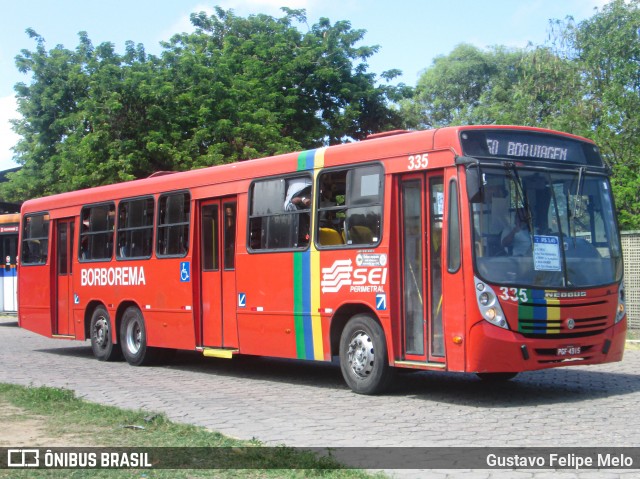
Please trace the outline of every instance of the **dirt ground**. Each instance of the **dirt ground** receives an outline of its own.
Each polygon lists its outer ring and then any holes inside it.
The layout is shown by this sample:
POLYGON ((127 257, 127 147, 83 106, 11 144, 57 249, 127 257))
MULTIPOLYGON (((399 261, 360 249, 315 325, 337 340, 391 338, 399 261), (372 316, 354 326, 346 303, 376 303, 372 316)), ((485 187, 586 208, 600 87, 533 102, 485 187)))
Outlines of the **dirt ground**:
POLYGON ((28 414, 23 410, 4 401, 0 401, 0 447, 55 447, 78 446, 88 446, 86 437, 77 437, 73 435, 67 434, 52 436, 47 430, 44 417, 28 414))

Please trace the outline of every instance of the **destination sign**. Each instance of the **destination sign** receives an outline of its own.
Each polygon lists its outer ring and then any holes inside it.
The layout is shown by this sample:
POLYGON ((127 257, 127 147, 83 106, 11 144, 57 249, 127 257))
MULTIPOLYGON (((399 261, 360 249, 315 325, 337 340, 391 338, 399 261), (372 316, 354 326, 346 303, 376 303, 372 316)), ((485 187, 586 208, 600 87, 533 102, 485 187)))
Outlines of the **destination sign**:
MULTIPOLYGON (((568 148, 556 147, 543 144, 529 143, 525 143, 514 141, 508 141, 506 144, 506 156, 538 158, 567 161, 568 153, 568 148)), ((487 143, 490 154, 499 155, 501 143, 498 140, 487 138, 487 143)))
POLYGON ((563 136, 514 130, 472 130, 462 132, 461 139, 464 154, 468 156, 479 157, 508 158, 515 158, 525 160, 541 160, 554 162, 571 163, 602 167, 603 163, 596 147, 592 144, 563 136))

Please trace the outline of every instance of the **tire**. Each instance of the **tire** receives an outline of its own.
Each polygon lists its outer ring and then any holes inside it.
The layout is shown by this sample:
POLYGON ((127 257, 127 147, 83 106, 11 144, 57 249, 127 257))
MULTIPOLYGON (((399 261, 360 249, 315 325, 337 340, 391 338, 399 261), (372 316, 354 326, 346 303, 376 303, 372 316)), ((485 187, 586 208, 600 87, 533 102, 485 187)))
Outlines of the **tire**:
POLYGON ((368 395, 380 393, 388 388, 393 378, 393 371, 388 362, 388 356, 384 332, 380 324, 367 314, 359 314, 350 319, 343 330, 340 341, 340 365, 343 376, 348 386, 356 393, 368 395))
POLYGON ((505 382, 514 378, 519 374, 516 372, 495 372, 493 373, 476 373, 477 376, 484 381, 491 382, 505 382))
POLYGON ((90 325, 90 334, 91 346, 94 356, 101 361, 113 361, 120 360, 122 356, 120 345, 113 342, 112 325, 108 311, 102 306, 98 306, 93 312, 90 325))
POLYGON ((131 306, 125 310, 122 318, 120 330, 120 341, 124 357, 129 364, 133 366, 141 366, 151 364, 156 358, 155 350, 147 345, 146 329, 144 319, 140 310, 136 306, 131 306))

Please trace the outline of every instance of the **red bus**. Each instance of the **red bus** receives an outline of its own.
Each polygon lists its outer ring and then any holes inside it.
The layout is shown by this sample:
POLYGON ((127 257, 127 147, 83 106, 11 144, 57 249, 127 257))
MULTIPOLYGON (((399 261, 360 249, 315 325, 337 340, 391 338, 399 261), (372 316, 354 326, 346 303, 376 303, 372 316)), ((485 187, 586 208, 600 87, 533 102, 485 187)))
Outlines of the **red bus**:
POLYGON ((594 143, 576 136, 534 128, 497 126, 470 126, 411 132, 398 131, 375 135, 365 141, 167 175, 31 200, 21 207, 19 325, 47 337, 89 340, 98 360, 126 359, 131 365, 146 365, 167 350, 197 350, 208 356, 228 358, 241 354, 328 361, 338 356, 345 381, 356 392, 370 394, 384 390, 397 368, 478 373, 484 379, 509 379, 522 371, 622 360, 626 326, 621 249, 608 171, 594 143))

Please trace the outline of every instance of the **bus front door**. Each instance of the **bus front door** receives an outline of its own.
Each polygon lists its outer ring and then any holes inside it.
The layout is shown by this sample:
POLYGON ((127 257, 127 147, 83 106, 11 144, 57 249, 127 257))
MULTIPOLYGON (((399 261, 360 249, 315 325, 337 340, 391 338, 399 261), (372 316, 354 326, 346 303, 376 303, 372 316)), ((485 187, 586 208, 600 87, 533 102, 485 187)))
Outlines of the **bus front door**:
POLYGON ((235 248, 236 226, 236 198, 223 198, 222 199, 208 200, 200 205, 199 243, 200 247, 200 299, 202 347, 237 348, 238 342, 235 302, 235 248))
POLYGON ((56 250, 56 273, 55 314, 55 318, 53 331, 54 335, 65 336, 74 336, 75 332, 72 318, 73 296, 72 265, 74 237, 74 219, 62 219, 56 221, 56 240, 55 244, 56 250))
POLYGON ((444 197, 443 176, 440 172, 412 174, 401 177, 399 185, 400 199, 400 219, 402 294, 402 318, 404 330, 404 355, 406 360, 417 361, 444 362, 444 342, 442 316, 442 278, 441 255, 444 197))

